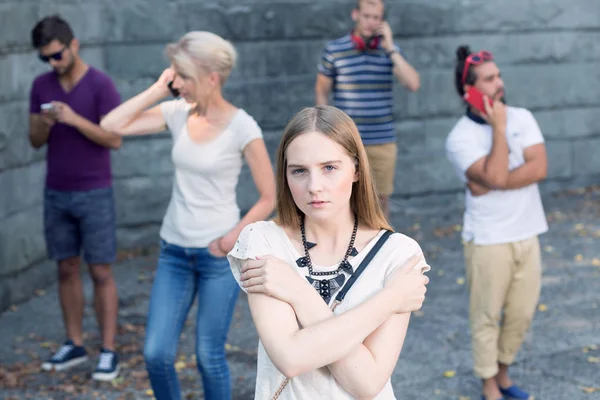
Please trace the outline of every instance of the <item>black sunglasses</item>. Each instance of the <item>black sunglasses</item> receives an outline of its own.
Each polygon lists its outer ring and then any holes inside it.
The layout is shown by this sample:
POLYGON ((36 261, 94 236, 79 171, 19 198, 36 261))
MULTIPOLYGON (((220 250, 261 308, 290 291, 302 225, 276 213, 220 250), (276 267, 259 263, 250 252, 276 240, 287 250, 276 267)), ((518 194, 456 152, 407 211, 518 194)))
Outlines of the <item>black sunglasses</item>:
POLYGON ((58 61, 62 60, 63 56, 63 52, 67 49, 68 45, 65 45, 61 51, 48 55, 46 55, 38 54, 39 59, 43 62, 47 63, 52 59, 56 61, 58 61))

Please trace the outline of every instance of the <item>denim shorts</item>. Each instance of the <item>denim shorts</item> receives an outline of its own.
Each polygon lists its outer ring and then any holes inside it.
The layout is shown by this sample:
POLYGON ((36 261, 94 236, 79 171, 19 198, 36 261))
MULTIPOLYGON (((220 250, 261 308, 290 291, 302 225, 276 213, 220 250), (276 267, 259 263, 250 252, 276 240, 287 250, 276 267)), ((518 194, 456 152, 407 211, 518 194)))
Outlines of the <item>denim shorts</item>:
POLYGON ((116 260, 116 222, 114 198, 112 187, 81 191, 59 191, 46 189, 44 193, 44 227, 46 243, 49 258, 58 261, 77 256, 83 251, 84 259, 89 265, 110 264, 116 260))

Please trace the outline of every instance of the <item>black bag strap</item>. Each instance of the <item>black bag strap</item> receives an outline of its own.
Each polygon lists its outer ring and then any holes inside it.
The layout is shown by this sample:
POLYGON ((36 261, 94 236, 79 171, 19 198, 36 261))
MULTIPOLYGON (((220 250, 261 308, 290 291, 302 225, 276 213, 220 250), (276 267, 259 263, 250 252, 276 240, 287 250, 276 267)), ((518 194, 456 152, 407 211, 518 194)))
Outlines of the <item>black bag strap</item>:
POLYGON ((356 270, 351 276, 347 282, 342 288, 335 298, 336 305, 342 302, 345 296, 354 283, 356 281, 379 250, 384 244, 393 232, 388 230, 386 230, 381 236, 360 264, 356 270))

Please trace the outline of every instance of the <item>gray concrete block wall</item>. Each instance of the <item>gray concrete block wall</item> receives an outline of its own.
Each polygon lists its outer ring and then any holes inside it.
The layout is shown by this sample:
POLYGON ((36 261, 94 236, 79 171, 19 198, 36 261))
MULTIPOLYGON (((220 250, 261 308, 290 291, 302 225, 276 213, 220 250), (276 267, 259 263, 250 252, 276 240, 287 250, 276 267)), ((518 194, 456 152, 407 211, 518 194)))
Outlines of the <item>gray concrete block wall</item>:
MULTIPOLYGON (((80 0, 5 0, 0 2, 0 309, 23 298, 55 276, 52 267, 38 267, 46 257, 42 231, 42 196, 45 150, 32 150, 27 139, 28 94, 33 77, 46 70, 29 47, 30 28, 42 16, 58 12, 69 20, 82 43, 84 59, 113 76, 124 100, 149 86, 167 65, 163 53, 165 44, 190 30, 210 30, 233 41, 239 53, 239 63, 225 89, 228 99, 250 112, 262 127, 272 159, 283 127, 294 113, 313 102, 315 66, 325 41, 342 35, 352 27, 349 14, 356 0, 234 0, 212 1, 190 0, 80 0)), ((507 0, 500 4, 481 0, 387 0, 388 19, 409 60, 421 72, 422 89, 414 95, 397 87, 395 95, 399 150, 395 203, 397 208, 410 207, 410 198, 417 198, 420 204, 435 204, 437 198, 460 200, 461 185, 444 157, 444 139, 463 108, 453 89, 452 68, 456 46, 467 43, 474 49, 485 48, 494 52, 505 79, 509 103, 532 109, 545 135, 550 160, 547 190, 595 181, 600 173, 600 163, 595 156, 600 149, 600 129, 596 121, 600 111, 600 3, 596 0, 575 0, 572 5, 556 0, 507 0)), ((118 240, 122 247, 142 246, 156 243, 159 225, 170 196, 172 177, 170 134, 164 133, 149 137, 127 139, 120 150, 112 153, 113 170, 118 212, 118 240)), ((238 191, 240 207, 246 211, 257 197, 248 168, 243 170, 238 191)))

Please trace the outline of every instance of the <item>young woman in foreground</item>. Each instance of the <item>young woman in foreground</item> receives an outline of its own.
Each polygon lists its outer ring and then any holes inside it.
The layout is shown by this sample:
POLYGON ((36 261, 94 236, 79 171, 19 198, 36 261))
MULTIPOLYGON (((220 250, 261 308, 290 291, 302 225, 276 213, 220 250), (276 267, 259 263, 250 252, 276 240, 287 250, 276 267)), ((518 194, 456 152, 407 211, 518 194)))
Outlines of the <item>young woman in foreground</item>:
POLYGON ((395 399, 390 380, 404 341, 411 311, 419 310, 424 299, 428 278, 421 273, 429 270, 418 244, 406 235, 392 233, 353 284, 342 302, 336 301, 336 297, 352 279, 362 261, 390 227, 383 215, 373 185, 365 151, 356 127, 350 118, 337 108, 324 106, 303 109, 290 121, 282 138, 277 157, 277 217, 274 221, 253 223, 245 227, 228 257, 234 276, 247 293, 252 316, 260 337, 255 400, 287 399, 395 399))

